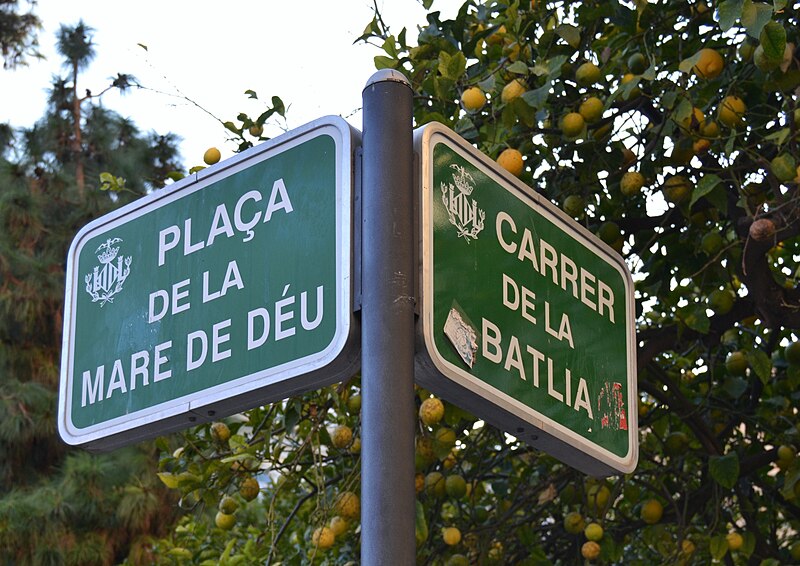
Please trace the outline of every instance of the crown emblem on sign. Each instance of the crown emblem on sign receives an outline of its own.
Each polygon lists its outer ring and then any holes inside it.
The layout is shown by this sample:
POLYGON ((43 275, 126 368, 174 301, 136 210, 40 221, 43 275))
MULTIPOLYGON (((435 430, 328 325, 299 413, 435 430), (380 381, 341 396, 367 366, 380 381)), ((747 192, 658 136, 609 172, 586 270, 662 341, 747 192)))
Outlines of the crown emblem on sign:
POLYGON ((451 168, 457 170, 453 175, 453 181, 460 192, 467 196, 471 195, 474 189, 471 183, 474 183, 473 177, 467 172, 466 168, 457 164, 452 164, 451 168))
POLYGON ((100 264, 84 277, 86 292, 91 296, 92 302, 99 302, 101 307, 108 303, 113 303, 115 295, 123 290, 123 286, 131 270, 132 256, 118 256, 120 247, 115 245, 123 241, 120 237, 109 238, 96 249, 95 253, 100 264))
POLYGON ((112 239, 107 239, 107 241, 99 246, 95 252, 99 261, 104 264, 108 264, 115 259, 119 251, 119 247, 111 247, 115 244, 122 241, 120 238, 114 238, 112 239))
POLYGON ((447 211, 449 222, 456 227, 458 237, 463 237, 468 244, 472 239, 476 239, 484 227, 485 211, 479 207, 475 199, 469 198, 474 189, 473 183, 475 182, 472 176, 465 167, 458 164, 451 164, 450 168, 456 171, 451 175, 452 183, 441 182, 442 201, 447 211))

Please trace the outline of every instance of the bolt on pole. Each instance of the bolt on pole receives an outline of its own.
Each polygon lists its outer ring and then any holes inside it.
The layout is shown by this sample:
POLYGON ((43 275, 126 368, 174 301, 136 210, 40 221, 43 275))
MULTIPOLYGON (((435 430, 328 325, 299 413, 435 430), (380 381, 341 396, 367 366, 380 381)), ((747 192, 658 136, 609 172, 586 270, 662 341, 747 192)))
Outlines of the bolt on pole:
POLYGON ((414 417, 414 253, 412 111, 412 92, 409 81, 396 70, 381 70, 369 79, 363 91, 362 164, 362 308, 361 312, 362 358, 362 387, 361 562, 363 566, 415 564, 414 417))

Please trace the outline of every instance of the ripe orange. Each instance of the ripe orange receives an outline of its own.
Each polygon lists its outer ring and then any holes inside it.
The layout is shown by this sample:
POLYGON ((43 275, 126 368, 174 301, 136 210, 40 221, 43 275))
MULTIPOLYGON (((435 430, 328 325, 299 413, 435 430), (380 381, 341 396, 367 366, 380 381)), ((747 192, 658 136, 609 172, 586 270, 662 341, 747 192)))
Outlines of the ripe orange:
POLYGON ((604 108, 603 102, 598 98, 593 96, 588 98, 582 102, 579 108, 579 114, 582 116, 586 123, 594 123, 601 119, 603 114, 604 108))
POLYGON ((419 409, 419 418, 426 426, 432 426, 438 423, 444 417, 444 405, 442 401, 434 396, 423 400, 419 409))
POLYGON ((679 204, 685 201, 691 194, 693 187, 691 183, 687 178, 680 175, 675 175, 666 180, 662 189, 664 196, 667 201, 675 204, 679 204))
POLYGON ((214 147, 211 147, 205 151, 203 159, 207 165, 211 165, 215 164, 220 161, 221 157, 220 150, 214 147))
POLYGON ((480 88, 476 86, 467 89, 462 93, 461 100, 462 105, 467 111, 474 112, 480 110, 485 105, 487 100, 486 96, 480 88))
POLYGON ((720 105, 718 111, 718 120, 724 125, 730 128, 738 128, 744 125, 744 115, 746 111, 746 105, 742 99, 733 95, 725 96, 720 105))
POLYGON ((600 69, 594 63, 586 62, 579 66, 575 74, 575 79, 579 86, 588 87, 600 81, 602 75, 600 69))
POLYGON ((358 519, 360 516, 360 500, 355 493, 349 491, 345 491, 340 493, 335 501, 334 506, 337 514, 347 519, 358 519))
POLYGON ((316 547, 323 550, 330 548, 335 543, 335 533, 328 527, 319 527, 312 533, 312 544, 316 547))
POLYGON ((699 51, 700 56, 697 63, 693 68, 693 72, 702 78, 711 79, 718 77, 722 72, 724 68, 724 61, 722 57, 716 50, 709 48, 704 48, 699 51))
POLYGON ((338 425, 333 431, 331 435, 333 446, 339 449, 344 449, 351 444, 353 437, 352 429, 346 425, 338 425))
POLYGON ((242 497, 247 501, 251 501, 257 497, 260 492, 260 486, 258 482, 255 478, 251 477, 246 477, 240 485, 239 492, 242 497))
POLYGON ((655 524, 659 522, 663 515, 663 506, 657 499, 648 499, 643 505, 641 509, 641 518, 648 524, 655 524))
POLYGON ((574 138, 581 134, 585 126, 585 121, 583 117, 580 113, 570 112, 563 117, 561 125, 561 128, 563 135, 569 138, 574 138))
POLYGON ((519 177, 523 171, 524 167, 524 163, 521 152, 513 148, 507 148, 498 156, 497 163, 502 167, 517 177, 519 177))
POLYGON ((631 196, 639 193, 645 182, 644 176, 640 173, 636 171, 629 171, 624 174, 620 182, 620 189, 623 195, 627 196, 631 196))
POLYGON ((591 561, 596 559, 600 555, 601 549, 600 545, 596 542, 592 541, 588 541, 582 545, 581 549, 581 553, 584 558, 591 561))
POLYGON ((458 544, 461 540, 461 534, 460 530, 456 527, 447 527, 442 530, 442 537, 445 543, 449 546, 453 546, 458 544))
POLYGON ((501 92, 501 101, 506 104, 519 97, 526 92, 526 85, 519 79, 515 79, 505 85, 501 92))

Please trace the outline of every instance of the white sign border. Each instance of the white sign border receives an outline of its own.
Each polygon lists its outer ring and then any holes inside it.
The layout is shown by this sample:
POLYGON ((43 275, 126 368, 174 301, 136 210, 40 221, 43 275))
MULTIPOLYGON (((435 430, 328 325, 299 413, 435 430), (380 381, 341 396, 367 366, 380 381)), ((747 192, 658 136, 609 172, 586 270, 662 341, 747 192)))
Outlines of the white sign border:
MULTIPOLYGON (((589 472, 605 474, 612 470, 623 473, 631 473, 638 463, 638 392, 636 378, 636 354, 634 285, 629 270, 620 256, 542 196, 505 171, 453 131, 442 124, 433 122, 414 131, 415 149, 419 155, 421 184, 420 201, 421 278, 420 287, 422 338, 431 362, 440 375, 459 387, 470 396, 478 396, 490 405, 483 413, 495 424, 507 420, 504 415, 513 415, 516 421, 523 421, 576 451, 568 463, 589 472), (462 368, 451 363, 438 352, 433 335, 433 263, 432 236, 433 230, 432 201, 435 190, 433 186, 433 151, 438 143, 443 143, 462 157, 476 165, 490 178, 522 201, 526 201, 555 224, 606 261, 620 273, 626 289, 627 333, 628 438, 630 451, 621 457, 591 442, 568 428, 471 375, 462 368), (499 411, 490 409, 493 404, 499 411)), ((444 391, 440 380, 423 375, 422 383, 444 391)), ((523 439, 535 446, 530 433, 523 439)))
MULTIPOLYGON (((153 423, 172 420, 165 427, 164 433, 186 427, 219 415, 215 407, 227 400, 267 387, 285 384, 285 393, 274 392, 275 400, 298 392, 291 380, 319 370, 334 363, 358 336, 354 330, 353 317, 354 284, 352 251, 353 243, 354 159, 359 133, 339 116, 326 116, 249 149, 215 165, 188 176, 164 189, 160 189, 89 223, 80 230, 72 241, 67 258, 64 316, 58 411, 58 431, 66 444, 101 450, 120 446, 160 434, 153 423), (194 193, 210 185, 322 135, 330 135, 335 141, 337 175, 336 184, 336 276, 337 326, 332 340, 324 350, 287 363, 178 398, 169 400, 89 427, 80 428, 71 423, 74 378, 72 360, 74 355, 75 317, 74 307, 80 287, 77 263, 84 245, 92 237, 194 193)), ((320 387, 340 377, 338 373, 320 383, 320 387)))

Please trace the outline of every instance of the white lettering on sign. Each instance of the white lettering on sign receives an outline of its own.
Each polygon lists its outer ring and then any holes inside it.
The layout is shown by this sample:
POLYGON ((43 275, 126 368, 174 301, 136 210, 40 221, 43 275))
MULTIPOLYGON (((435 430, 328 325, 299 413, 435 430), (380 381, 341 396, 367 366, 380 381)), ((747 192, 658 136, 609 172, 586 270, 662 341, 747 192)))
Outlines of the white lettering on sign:
POLYGON ((160 230, 158 240, 158 267, 166 264, 168 252, 177 249, 181 243, 184 257, 213 245, 218 238, 230 238, 242 233, 242 242, 249 242, 254 236, 254 229, 259 222, 268 223, 276 212, 282 211, 286 214, 292 213, 294 209, 284 180, 279 177, 273 184, 265 210, 247 211, 252 207, 252 203, 262 202, 263 196, 259 190, 251 190, 240 196, 233 208, 233 220, 225 202, 216 207, 205 239, 194 239, 198 236, 192 234, 193 218, 185 218, 182 229, 177 223, 160 230))
MULTIPOLYGON (((187 372, 196 369, 204 364, 207 358, 209 341, 207 333, 203 330, 198 330, 191 333, 187 336, 187 361, 186 368, 187 372), (195 345, 199 339, 200 345, 199 354, 195 355, 195 345)), ((211 337, 211 363, 216 363, 231 356, 231 349, 220 350, 221 345, 230 341, 230 333, 221 331, 228 329, 231 325, 231 319, 227 319, 212 325, 211 337)))
POLYGON ((557 372, 554 366, 554 360, 530 345, 525 345, 525 351, 530 357, 524 358, 518 337, 512 335, 505 340, 499 327, 488 319, 482 317, 481 342, 481 355, 490 362, 502 366, 506 372, 526 382, 530 374, 532 387, 540 388, 540 377, 546 373, 548 395, 557 401, 578 411, 584 410, 589 420, 594 419, 586 380, 582 376, 575 380, 569 367, 557 372), (542 364, 546 365, 543 372, 542 364))
MULTIPOLYGON (((111 364, 111 373, 107 389, 105 385, 106 365, 97 366, 93 374, 91 370, 87 370, 82 373, 81 406, 85 407, 110 398, 117 392, 124 394, 137 389, 137 380, 144 388, 150 385, 150 352, 145 350, 131 354, 127 364, 124 364, 122 359, 116 359, 111 364), (126 385, 125 369, 128 368, 128 376, 129 380, 126 385)), ((154 349, 154 355, 155 363, 153 371, 153 381, 156 382, 171 377, 171 370, 164 367, 169 361, 165 353, 172 345, 172 340, 157 345, 154 349)))
MULTIPOLYGON (((247 351, 262 347, 269 338, 274 323, 274 341, 278 341, 294 335, 296 331, 296 327, 289 324, 294 318, 294 311, 289 308, 296 303, 296 295, 286 296, 290 285, 285 285, 283 293, 283 298, 275 303, 271 317, 269 308, 259 307, 248 312, 247 317, 247 351)), ((313 321, 309 317, 308 294, 305 290, 300 293, 300 324, 304 331, 311 331, 318 327, 323 320, 324 308, 324 286, 320 285, 316 289, 316 304, 314 309, 315 315, 313 321)))
MULTIPOLYGON (((553 246, 541 238, 536 239, 531 230, 525 228, 520 236, 514 219, 507 212, 499 212, 496 217, 495 227, 497 240, 504 251, 515 256, 522 262, 529 262, 533 269, 543 277, 551 281, 565 291, 571 292, 574 298, 578 299, 590 309, 607 318, 611 323, 615 323, 614 306, 615 299, 613 291, 610 286, 582 267, 579 268, 571 258, 563 253, 559 253, 553 246)), ((558 334, 565 340, 567 336, 563 321, 558 334)))

